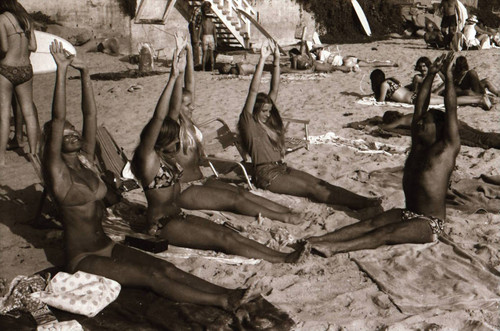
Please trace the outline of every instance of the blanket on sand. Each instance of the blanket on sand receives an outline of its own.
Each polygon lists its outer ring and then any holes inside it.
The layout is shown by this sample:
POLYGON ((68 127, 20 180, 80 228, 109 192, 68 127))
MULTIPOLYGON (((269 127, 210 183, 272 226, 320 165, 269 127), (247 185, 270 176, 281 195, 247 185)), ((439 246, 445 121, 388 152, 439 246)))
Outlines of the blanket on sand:
POLYGON ((394 304, 405 314, 418 314, 460 309, 469 309, 493 307, 500 302, 500 277, 491 272, 474 258, 460 250, 458 254, 448 240, 448 243, 438 242, 422 245, 410 244, 382 247, 375 250, 366 250, 350 253, 350 257, 373 279, 384 292, 388 294, 394 304))
MULTIPOLYGON (((413 104, 404 103, 389 101, 380 102, 375 99, 375 97, 364 97, 356 101, 358 104, 367 105, 384 106, 397 107, 410 108, 414 108, 413 104)), ((433 105, 432 107, 436 109, 438 109, 445 110, 444 105, 445 104, 441 104, 437 105, 433 105)))

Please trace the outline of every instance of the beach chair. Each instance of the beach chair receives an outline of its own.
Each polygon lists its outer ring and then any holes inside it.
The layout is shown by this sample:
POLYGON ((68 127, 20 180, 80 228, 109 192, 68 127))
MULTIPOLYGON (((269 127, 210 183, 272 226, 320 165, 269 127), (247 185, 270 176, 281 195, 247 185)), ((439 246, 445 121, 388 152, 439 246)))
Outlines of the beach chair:
MULTIPOLYGON (((224 120, 220 118, 214 118, 198 125, 199 128, 203 130, 203 144, 204 148, 206 165, 210 168, 215 176, 219 178, 221 174, 227 175, 232 172, 236 172, 237 176, 238 181, 243 177, 247 183, 250 190, 254 189, 251 181, 251 177, 253 173, 253 165, 248 160, 248 156, 241 144, 240 138, 238 134, 232 131, 224 120)), ((285 124, 285 130, 288 132, 289 125, 293 123, 302 125, 303 133, 303 137, 289 136, 285 136, 285 153, 288 154, 303 148, 309 151, 308 126, 311 120, 306 120, 283 117, 282 119, 285 124)))

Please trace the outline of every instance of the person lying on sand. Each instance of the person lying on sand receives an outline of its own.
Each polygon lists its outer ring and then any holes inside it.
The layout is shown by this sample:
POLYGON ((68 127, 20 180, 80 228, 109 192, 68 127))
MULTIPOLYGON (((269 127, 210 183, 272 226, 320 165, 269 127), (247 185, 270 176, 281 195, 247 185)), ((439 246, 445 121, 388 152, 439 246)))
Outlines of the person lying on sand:
MULTIPOLYGON (((161 95, 152 118, 142 131, 140 137, 140 142, 135 151, 132 161, 132 171, 144 189, 148 204, 147 214, 148 232, 166 239, 172 244, 178 246, 199 249, 208 249, 246 257, 262 259, 274 263, 295 263, 301 261, 309 251, 308 246, 304 245, 291 253, 284 253, 273 250, 257 242, 244 237, 229 228, 200 217, 183 214, 179 205, 194 207, 193 199, 198 199, 202 204, 204 199, 200 196, 194 197, 189 194, 183 199, 181 189, 181 180, 184 171, 175 159, 181 147, 179 136, 180 126, 172 117, 177 118, 182 101, 182 89, 184 81, 184 72, 186 64, 186 39, 176 36, 176 51, 174 52, 173 65, 168 82, 161 95)), ((213 201, 205 200, 204 206, 213 205, 213 201)))
POLYGON ((229 211, 240 214, 256 217, 260 214, 268 218, 288 223, 296 224, 301 222, 300 215, 294 213, 286 207, 237 187, 219 180, 205 180, 200 167, 203 154, 202 142, 203 138, 201 132, 192 121, 192 115, 194 108, 195 87, 193 54, 191 46, 188 42, 186 49, 187 53, 187 60, 180 112, 175 109, 170 110, 169 117, 180 123, 180 149, 174 158, 183 169, 183 175, 180 179, 181 193, 176 199, 176 203, 182 208, 194 210, 207 209, 212 210, 229 211))
POLYGON ((428 46, 433 47, 431 48, 441 49, 445 47, 445 43, 443 34, 440 30, 435 28, 435 26, 432 22, 428 22, 426 26, 426 30, 423 38, 428 46))
POLYGON ((229 311, 237 309, 241 304, 250 301, 259 294, 252 289, 230 289, 218 286, 176 268, 173 264, 140 251, 112 241, 105 233, 102 226, 105 210, 103 199, 106 194, 106 186, 94 169, 97 123, 97 114, 93 91, 88 69, 84 63, 78 59, 68 55, 61 43, 54 41, 49 48, 57 65, 56 81, 53 104, 52 119, 44 125, 46 137, 42 166, 45 182, 61 212, 65 235, 66 270, 71 273, 81 271, 106 277, 114 280, 125 286, 148 288, 158 294, 174 301, 217 306, 229 311), (77 69, 81 72, 82 94, 83 134, 79 133, 66 119, 66 77, 68 65, 77 69))
POLYGON ((275 104, 277 98, 280 78, 280 53, 278 47, 273 41, 269 39, 269 45, 263 45, 258 63, 252 80, 247 98, 239 119, 238 126, 244 148, 248 151, 255 169, 254 177, 257 187, 274 192, 309 198, 317 202, 341 205, 354 209, 380 206, 380 199, 364 197, 328 183, 305 172, 294 169, 283 162, 284 152, 284 137, 285 131, 281 117, 275 104), (274 56, 270 94, 258 93, 265 61, 272 51, 274 56))
MULTIPOLYGON (((462 143, 466 142, 467 145, 476 147, 500 149, 500 133, 492 132, 486 132, 473 128, 466 123, 459 120, 458 123, 459 129, 459 133, 462 143)), ((412 122, 413 114, 403 114, 397 111, 386 111, 383 116, 383 124, 379 125, 380 129, 389 130, 397 128, 410 128, 412 122)), ((439 112, 439 110, 432 110, 435 112, 439 112)))
POLYGON ((469 65, 465 56, 457 57, 454 69, 455 85, 457 91, 457 95, 484 95, 488 91, 492 93, 499 98, 500 95, 500 91, 488 78, 480 79, 478 73, 473 69, 469 69, 469 65))
POLYGON ((364 249, 373 249, 383 245, 390 245, 408 243, 427 243, 435 241, 443 229, 446 212, 445 201, 449 180, 455 165, 456 158, 460 149, 460 139, 458 131, 457 106, 452 70, 454 52, 437 58, 431 66, 427 75, 417 96, 411 126, 412 146, 404 167, 403 186, 406 202, 406 209, 391 209, 373 218, 343 227, 333 232, 321 236, 306 238, 312 245, 313 249, 326 256, 330 256, 342 252, 346 252, 364 249), (428 109, 430 103, 432 82, 437 72, 443 68, 445 69, 445 104, 446 112, 436 112, 428 109))
MULTIPOLYGON (((372 89, 375 95, 376 100, 380 102, 389 101, 404 103, 415 104, 417 97, 417 92, 413 92, 401 85, 399 81, 394 78, 386 78, 384 72, 378 68, 372 71, 370 77, 372 89)), ((475 96, 461 96, 456 99, 457 105, 480 105, 483 109, 487 110, 491 109, 492 105, 490 99, 485 95, 475 96)), ((433 105, 444 104, 444 97, 430 94, 430 104, 433 105)))

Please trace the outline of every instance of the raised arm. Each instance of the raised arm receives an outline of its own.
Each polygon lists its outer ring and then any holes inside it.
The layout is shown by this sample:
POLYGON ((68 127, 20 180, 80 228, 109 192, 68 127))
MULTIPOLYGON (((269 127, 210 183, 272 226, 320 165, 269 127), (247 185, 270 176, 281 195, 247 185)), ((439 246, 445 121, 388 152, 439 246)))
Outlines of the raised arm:
POLYGON ((74 58, 68 57, 63 48, 62 43, 54 40, 50 47, 51 53, 57 65, 56 78, 53 100, 51 126, 47 136, 47 141, 45 147, 43 164, 52 183, 52 188, 55 192, 57 196, 64 196, 63 192, 56 191, 62 189, 66 186, 58 184, 64 182, 65 176, 68 176, 68 170, 62 158, 61 153, 63 138, 63 134, 66 118, 66 79, 67 69, 74 58))
POLYGON ((444 128, 444 136, 443 138, 446 142, 456 146, 460 146, 460 141, 458 125, 457 110, 457 98, 454 84, 453 79, 452 66, 453 68, 454 55, 453 51, 449 52, 444 61, 445 75, 445 92, 444 97, 446 122, 444 128))
POLYGON ((184 89, 190 93, 192 97, 192 101, 194 102, 195 98, 195 88, 194 69, 194 65, 193 52, 192 47, 190 42, 186 43, 186 53, 187 51, 186 58, 187 60, 184 77, 184 89))
POLYGON ((137 152, 144 153, 152 152, 161 129, 164 120, 168 113, 168 110, 173 89, 179 75, 179 57, 180 51, 176 49, 173 56, 172 67, 169 79, 158 101, 152 118, 145 127, 145 131, 138 147, 137 152))
POLYGON ((276 103, 277 98, 279 89, 280 77, 280 53, 279 48, 276 42, 272 40, 269 40, 273 53, 273 67, 271 83, 269 95, 270 98, 276 103))
POLYGON ((418 91, 414 109, 412 124, 412 128, 415 125, 427 110, 430 102, 432 83, 437 72, 441 69, 445 55, 443 54, 437 58, 430 67, 427 75, 424 79, 418 91))
POLYGON ((83 117, 83 124, 82 135, 83 143, 82 150, 86 153, 89 160, 94 160, 96 142, 97 126, 97 110, 93 90, 93 88, 88 68, 82 60, 76 58, 72 61, 71 66, 80 71, 81 81, 82 102, 81 106, 83 117))
POLYGON ((185 78, 184 74, 185 74, 186 61, 187 61, 186 57, 187 37, 182 37, 176 34, 176 48, 181 50, 177 57, 177 66, 179 74, 176 80, 173 91, 172 96, 168 105, 168 117, 176 121, 178 120, 179 115, 182 102, 182 92, 184 84, 185 78))
POLYGON ((271 51, 268 45, 262 45, 261 50, 261 54, 255 71, 251 82, 249 91, 243 110, 252 114, 259 88, 263 70, 266 58, 270 55, 271 51))

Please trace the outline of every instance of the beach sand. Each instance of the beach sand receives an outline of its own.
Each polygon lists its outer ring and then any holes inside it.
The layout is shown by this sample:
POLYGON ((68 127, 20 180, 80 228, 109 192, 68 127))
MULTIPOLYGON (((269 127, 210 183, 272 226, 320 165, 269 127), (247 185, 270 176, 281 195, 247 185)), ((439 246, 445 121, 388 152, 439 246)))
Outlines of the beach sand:
MULTIPOLYGON (((288 313, 296 322, 295 330, 485 330, 500 329, 499 308, 499 282, 492 288, 488 282, 499 278, 477 279, 465 289, 454 279, 467 281, 468 274, 459 269, 442 275, 451 294, 463 291, 463 301, 441 306, 439 296, 431 303, 433 279, 439 284, 439 265, 449 263, 437 257, 436 268, 411 263, 419 261, 419 253, 414 258, 405 256, 406 266, 397 263, 406 252, 424 250, 428 252, 442 251, 434 245, 405 245, 398 247, 383 247, 371 252, 365 251, 339 255, 326 259, 315 255, 298 265, 261 263, 232 265, 200 257, 180 258, 173 256, 168 259, 179 267, 207 280, 227 287, 240 287, 252 280, 260 279, 275 289, 266 299, 288 313), (392 284, 408 284, 399 287, 401 299, 374 272, 378 265, 399 275, 392 284), (484 293, 477 289, 487 286, 494 295, 484 294, 489 303, 474 301, 484 293), (419 275, 427 281, 418 284, 419 275), (373 254, 371 266, 367 254, 373 254), (414 297, 413 293, 420 293, 421 299, 414 297), (416 302, 426 302, 417 307, 416 302)), ((357 99, 371 94, 369 76, 371 68, 363 67, 358 72, 317 75, 289 74, 282 76, 277 104, 283 116, 310 120, 310 136, 320 136, 330 132, 349 140, 362 139, 368 142, 380 142, 404 148, 409 147, 410 137, 404 136, 386 139, 371 136, 362 131, 343 127, 348 123, 382 115, 385 110, 397 110, 409 113, 412 109, 356 104, 357 99)), ((64 263, 61 231, 35 229, 26 224, 33 216, 41 193, 40 182, 29 162, 13 150, 7 153, 7 166, 0 169, 0 276, 7 284, 17 275, 29 275, 48 267, 64 263)), ((383 197, 383 208, 404 207, 404 197, 400 182, 390 183, 368 175, 372 171, 403 166, 406 158, 406 153, 362 153, 346 146, 315 144, 307 151, 303 149, 288 155, 285 160, 293 167, 306 171, 325 180, 363 195, 383 197)), ((165 75, 115 81, 93 81, 99 122, 105 125, 129 157, 138 143, 139 133, 151 117, 158 98, 169 77, 165 75), (128 88, 138 84, 143 87, 129 93, 128 88)), ((445 232, 460 248, 500 271, 500 214, 496 213, 471 213, 449 208, 445 232)), ((197 71, 194 120, 199 123, 215 117, 223 118, 234 130, 248 90, 251 78, 233 78, 197 71)), ((400 65, 395 68, 383 68, 387 76, 394 76, 407 85, 414 74, 413 67, 419 56, 437 57, 441 51, 426 49, 424 40, 388 40, 364 44, 338 45, 343 55, 352 55, 369 60, 392 60, 400 65)), ((368 216, 368 212, 356 213, 334 206, 327 207, 301 199, 258 192, 296 208, 303 208, 319 216, 313 223, 296 226, 265 220, 261 225, 264 229, 279 228, 296 238, 326 232, 368 216)), ((500 151, 462 146, 452 180, 476 178, 482 174, 499 175, 500 151)), ((489 77, 496 85, 500 85, 500 51, 492 50, 462 52, 481 77, 489 77)), ((38 108, 41 125, 50 119, 55 74, 47 74, 34 77, 34 100, 38 108)), ((487 112, 478 107, 465 106, 458 109, 459 119, 485 131, 500 131, 498 107, 487 112)), ((89 64, 92 73, 128 70, 136 67, 100 53, 81 54, 89 64)), ((81 128, 80 95, 80 81, 71 78, 67 83, 68 120, 81 128)), ((235 217, 235 222, 259 231, 256 219, 235 217)), ((269 87, 269 73, 265 73, 260 88, 267 93, 269 87)), ((79 75, 76 70, 70 69, 68 77, 79 75)), ((247 57, 256 64, 258 55, 247 57)), ((300 127, 293 126, 294 134, 299 134, 300 127)), ((455 260, 453 256, 443 254, 443 258, 455 260)), ((159 66, 159 70, 170 70, 159 66)))

